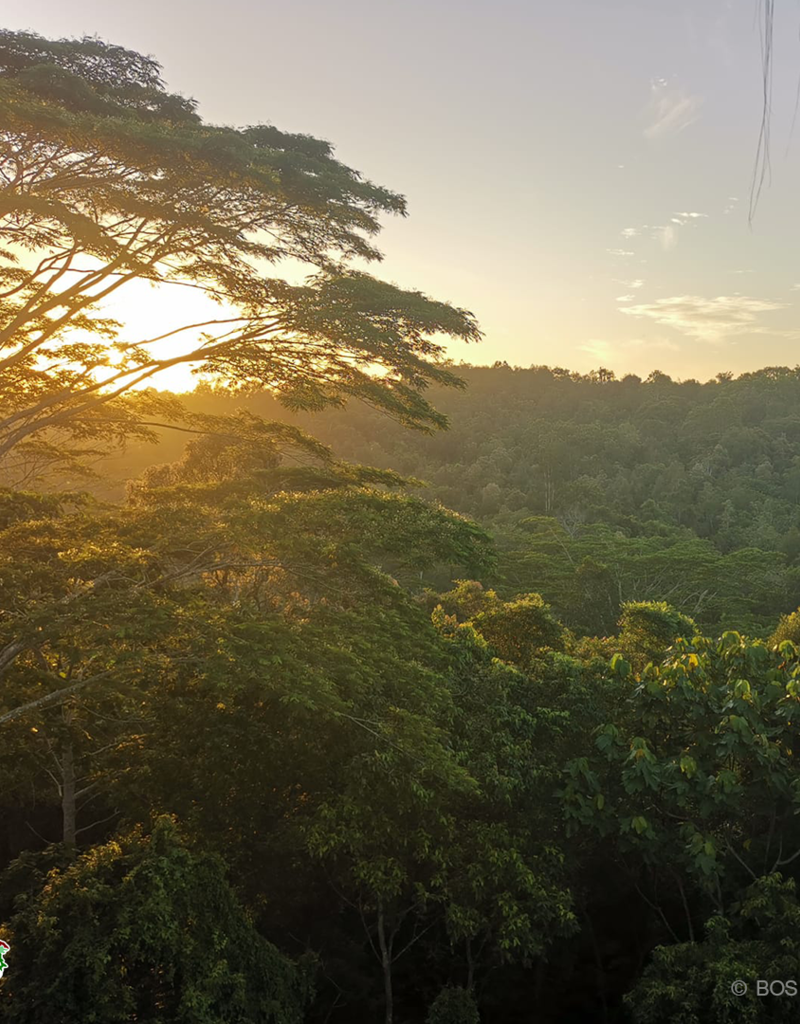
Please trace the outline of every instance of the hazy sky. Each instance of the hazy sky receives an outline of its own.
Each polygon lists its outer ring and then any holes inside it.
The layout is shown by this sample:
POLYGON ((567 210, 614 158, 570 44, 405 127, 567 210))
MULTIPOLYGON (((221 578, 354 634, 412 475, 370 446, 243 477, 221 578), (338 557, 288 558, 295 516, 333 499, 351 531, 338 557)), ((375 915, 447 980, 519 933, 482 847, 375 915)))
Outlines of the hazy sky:
POLYGON ((751 231, 747 212, 761 112, 761 59, 756 0, 290 0, 283 2, 144 0, 122 5, 91 0, 28 0, 6 12, 6 25, 51 36, 93 34, 158 57, 171 88, 196 98, 205 119, 232 124, 269 123, 332 140, 341 159, 409 198, 410 219, 386 222, 382 275, 474 310, 487 336, 481 347, 453 346, 452 355, 478 362, 544 363, 586 370, 600 365, 645 374, 655 367, 681 378, 800 362, 800 120, 791 135, 800 66, 800 6, 796 0, 777 0, 771 182, 765 189, 751 231))

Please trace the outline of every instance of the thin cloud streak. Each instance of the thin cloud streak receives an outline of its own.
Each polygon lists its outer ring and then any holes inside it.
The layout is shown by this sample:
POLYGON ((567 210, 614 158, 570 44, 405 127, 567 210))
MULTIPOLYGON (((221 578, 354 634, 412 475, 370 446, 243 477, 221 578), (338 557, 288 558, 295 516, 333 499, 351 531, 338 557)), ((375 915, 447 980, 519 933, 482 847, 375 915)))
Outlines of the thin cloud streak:
POLYGON ((685 295, 659 299, 652 303, 646 303, 621 308, 619 312, 639 318, 645 318, 694 338, 711 343, 718 342, 729 336, 751 333, 772 333, 758 325, 759 314, 784 308, 786 304, 773 301, 738 295, 709 298, 699 296, 685 295))
POLYGON ((670 85, 662 78, 651 83, 650 123, 643 133, 646 138, 653 140, 679 133, 698 120, 702 99, 670 85))
POLYGON ((653 237, 657 239, 664 251, 669 251, 675 247, 677 243, 677 232, 674 226, 670 225, 666 225, 656 229, 653 237))
MULTIPOLYGON (((679 211, 671 215, 668 223, 655 225, 649 224, 627 227, 621 231, 621 235, 626 238, 633 238, 648 232, 650 238, 658 242, 665 252, 671 251, 678 243, 678 229, 708 218, 708 214, 697 211, 679 211)), ((608 249, 607 251, 617 255, 624 255, 631 256, 635 253, 621 249, 608 249)))
POLYGON ((585 352, 601 360, 608 361, 615 357, 622 356, 633 351, 643 352, 648 350, 679 351, 680 347, 675 341, 662 337, 654 338, 636 338, 613 342, 600 338, 589 339, 585 344, 577 346, 578 351, 585 352))

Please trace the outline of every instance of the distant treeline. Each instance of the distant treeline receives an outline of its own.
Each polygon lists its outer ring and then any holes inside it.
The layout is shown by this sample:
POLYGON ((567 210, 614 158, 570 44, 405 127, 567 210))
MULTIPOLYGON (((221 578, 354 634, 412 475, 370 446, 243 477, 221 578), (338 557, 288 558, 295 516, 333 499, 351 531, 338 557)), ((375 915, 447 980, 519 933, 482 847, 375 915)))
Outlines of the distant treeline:
MULTIPOLYGON (((540 591, 573 628, 591 634, 611 632, 626 600, 666 600, 713 631, 727 624, 764 636, 780 614, 800 602, 800 368, 770 367, 735 378, 726 372, 707 382, 677 381, 655 370, 645 381, 631 374, 619 380, 603 368, 586 375, 548 367, 515 368, 500 362, 491 367, 457 366, 466 389, 434 389, 430 399, 449 418, 450 430, 431 435, 410 430, 364 404, 352 402, 343 410, 293 416, 268 395, 239 396, 202 387, 184 398, 193 412, 222 413, 244 405, 265 417, 298 423, 332 447, 338 458, 391 469, 426 482, 422 495, 480 520, 492 532, 499 549, 499 565, 488 581, 505 594, 540 591)), ((102 469, 116 479, 116 490, 153 460, 153 447, 139 444, 102 469)), ((168 462, 181 451, 187 435, 166 431, 156 457, 168 462)), ((450 582, 441 576, 424 581, 439 588, 450 582)))

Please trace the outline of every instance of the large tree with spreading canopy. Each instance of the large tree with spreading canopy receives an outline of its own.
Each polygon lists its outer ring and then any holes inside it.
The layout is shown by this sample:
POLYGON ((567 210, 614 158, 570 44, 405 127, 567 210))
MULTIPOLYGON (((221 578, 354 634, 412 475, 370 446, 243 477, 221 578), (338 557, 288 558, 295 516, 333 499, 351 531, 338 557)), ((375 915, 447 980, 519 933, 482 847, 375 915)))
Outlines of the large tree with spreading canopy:
POLYGON ((155 60, 95 38, 48 40, 34 34, 0 31, 0 368, 0 456, 25 465, 71 461, 133 434, 146 433, 158 402, 153 390, 142 390, 164 370, 182 364, 237 389, 268 389, 293 408, 321 408, 356 396, 423 430, 444 423, 422 394, 429 383, 458 384, 441 360, 440 337, 479 338, 476 322, 468 311, 376 279, 364 269, 382 256, 374 244, 381 214, 406 214, 405 198, 373 183, 335 158, 330 144, 307 135, 287 133, 267 124, 238 128, 204 124, 193 101, 167 91, 155 60), (192 316, 196 302, 174 303, 175 316, 148 338, 108 315, 107 302, 139 281, 189 297, 200 295, 212 313, 192 316))

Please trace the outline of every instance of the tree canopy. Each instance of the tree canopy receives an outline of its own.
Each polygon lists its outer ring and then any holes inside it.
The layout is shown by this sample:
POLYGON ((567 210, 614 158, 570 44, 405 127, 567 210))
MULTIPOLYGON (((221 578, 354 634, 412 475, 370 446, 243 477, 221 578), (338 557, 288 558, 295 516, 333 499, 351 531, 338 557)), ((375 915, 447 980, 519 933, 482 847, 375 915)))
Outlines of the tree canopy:
POLYGON ((337 161, 329 143, 265 126, 234 128, 204 124, 192 100, 169 93, 156 60, 95 39, 59 40, 3 31, 0 45, 0 454, 0 822, 0 1017, 22 1024, 176 1021, 182 1024, 517 1024, 630 1024, 794 1020, 792 1001, 762 999, 756 981, 797 977, 800 857, 798 748, 800 557, 800 371, 779 367, 701 383, 533 368, 451 366, 442 358, 441 337, 478 338, 470 313, 369 276, 381 215, 405 213, 405 201, 337 161), (209 301, 216 313, 163 325, 154 339, 108 317, 104 299, 150 286, 209 301), (180 362, 199 371, 202 386, 181 396, 142 387, 180 362))
POLYGON ((237 389, 265 388, 293 408, 321 408, 356 396, 419 428, 443 422, 422 394, 430 382, 457 384, 457 377, 440 364, 438 334, 474 341, 480 333, 469 312, 376 279, 364 268, 382 256, 373 241, 383 214, 406 214, 405 200, 338 161, 329 143, 262 124, 241 129, 204 124, 194 102, 167 92, 156 61, 97 39, 47 41, 30 33, 0 33, 0 99, 4 112, 0 156, 0 415, 0 456, 9 455, 14 465, 77 459, 133 434, 143 436, 154 412, 180 415, 139 390, 165 369, 183 364, 237 389), (104 311, 103 302, 140 281, 204 298, 199 318, 179 314, 153 337, 138 337, 136 324, 114 321, 104 311), (284 273, 290 261, 307 275, 304 282, 291 284, 284 273))

